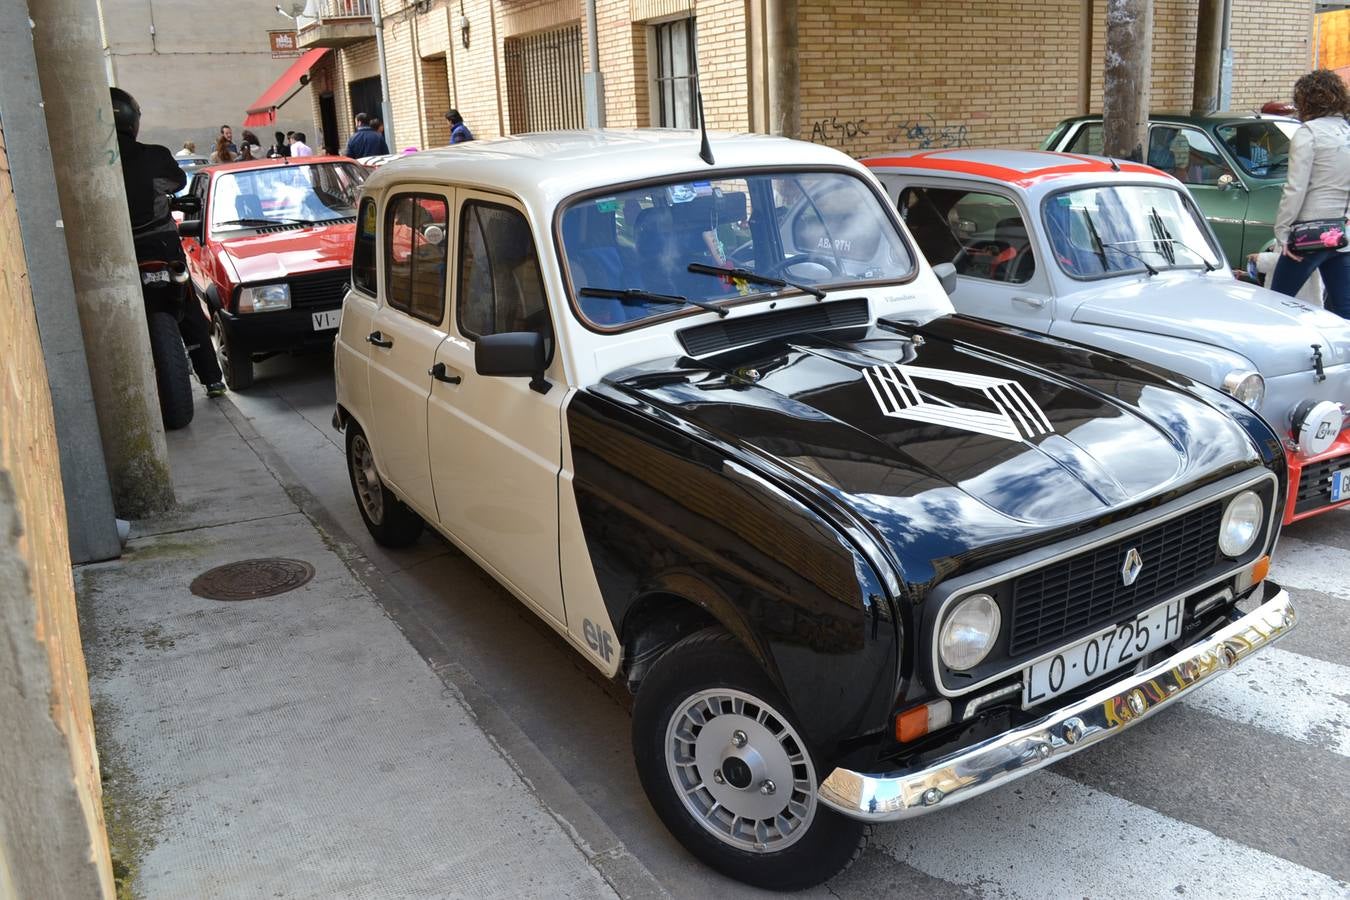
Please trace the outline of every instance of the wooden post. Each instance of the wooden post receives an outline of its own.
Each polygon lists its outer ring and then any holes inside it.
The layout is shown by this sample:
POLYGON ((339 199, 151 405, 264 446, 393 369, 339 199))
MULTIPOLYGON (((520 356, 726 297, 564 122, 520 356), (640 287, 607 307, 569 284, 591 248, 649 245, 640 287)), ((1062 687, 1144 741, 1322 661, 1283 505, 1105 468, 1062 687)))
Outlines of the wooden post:
POLYGON ((1192 115, 1205 115, 1218 110, 1224 16, 1224 0, 1200 0, 1197 16, 1197 32, 1194 65, 1194 78, 1192 108, 1192 115))
POLYGON ((1152 0, 1105 0, 1107 18, 1103 114, 1103 151, 1105 155, 1138 161, 1144 161, 1147 137, 1152 23, 1152 0))

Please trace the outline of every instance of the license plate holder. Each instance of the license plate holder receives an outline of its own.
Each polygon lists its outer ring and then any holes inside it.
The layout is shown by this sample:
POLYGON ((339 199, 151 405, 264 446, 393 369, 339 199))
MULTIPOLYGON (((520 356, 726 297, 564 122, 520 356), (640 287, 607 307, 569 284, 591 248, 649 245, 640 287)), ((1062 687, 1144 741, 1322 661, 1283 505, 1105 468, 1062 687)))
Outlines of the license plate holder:
POLYGON ((1330 502, 1336 503, 1346 499, 1350 499, 1350 467, 1332 472, 1330 502))
POLYGON ((341 318, 341 309, 318 311, 311 314, 313 331, 319 331, 335 329, 339 327, 341 318))
POLYGON ((1184 598, 1176 598, 1139 613, 1130 619, 1099 631, 1055 653, 1038 660, 1023 670, 1023 709, 1038 705, 1111 671, 1137 662, 1156 649, 1174 640, 1180 633, 1184 598))

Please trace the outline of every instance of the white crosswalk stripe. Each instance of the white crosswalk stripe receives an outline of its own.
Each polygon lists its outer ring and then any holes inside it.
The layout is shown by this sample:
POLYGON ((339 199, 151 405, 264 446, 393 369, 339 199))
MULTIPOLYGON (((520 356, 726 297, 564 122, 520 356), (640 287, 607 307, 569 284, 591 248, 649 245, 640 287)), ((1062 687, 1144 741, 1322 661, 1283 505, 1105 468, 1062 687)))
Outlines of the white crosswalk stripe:
POLYGON ((1287 589, 1313 590, 1350 601, 1350 550, 1315 543, 1286 535, 1281 538, 1272 559, 1272 578, 1287 589))
POLYGON ((874 841, 891 856, 933 877, 976 888, 985 898, 1080 897, 1151 900, 1166 896, 1226 898, 1345 897, 1349 886, 1331 877, 1046 771, 947 811, 879 831, 874 841))
POLYGON ((1184 699, 1184 703, 1230 720, 1262 728, 1292 739, 1328 748, 1344 756, 1350 756, 1350 668, 1271 646, 1249 659, 1241 666, 1193 692, 1184 699))

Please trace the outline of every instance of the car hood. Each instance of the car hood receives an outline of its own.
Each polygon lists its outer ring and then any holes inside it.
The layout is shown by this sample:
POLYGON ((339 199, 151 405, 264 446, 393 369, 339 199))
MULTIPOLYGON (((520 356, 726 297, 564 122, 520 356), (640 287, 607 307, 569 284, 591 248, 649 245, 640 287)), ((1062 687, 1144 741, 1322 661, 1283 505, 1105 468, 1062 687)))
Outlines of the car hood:
POLYGON ((823 334, 767 343, 710 367, 688 358, 613 372, 606 382, 757 456, 766 456, 856 510, 892 547, 900 560, 920 559, 932 578, 951 571, 936 562, 985 547, 1002 551, 1052 530, 1068 531, 1147 498, 1167 499, 1212 479, 1260 464, 1259 454, 1247 432, 1233 419, 1160 372, 1083 348, 958 316, 945 316, 919 327, 872 327, 845 340, 823 334))
POLYGON ((329 269, 349 267, 353 250, 355 226, 349 221, 332 226, 302 227, 261 234, 253 233, 219 241, 220 250, 230 260, 240 284, 280 280, 294 275, 329 269))
POLYGON ((1252 361, 1266 378, 1313 369, 1312 344, 1321 345, 1325 366, 1350 362, 1350 322, 1332 313, 1290 297, 1233 279, 1189 273, 1165 273, 1142 280, 1116 281, 1067 298, 1073 322, 1111 327, 1181 338, 1236 351, 1252 361))

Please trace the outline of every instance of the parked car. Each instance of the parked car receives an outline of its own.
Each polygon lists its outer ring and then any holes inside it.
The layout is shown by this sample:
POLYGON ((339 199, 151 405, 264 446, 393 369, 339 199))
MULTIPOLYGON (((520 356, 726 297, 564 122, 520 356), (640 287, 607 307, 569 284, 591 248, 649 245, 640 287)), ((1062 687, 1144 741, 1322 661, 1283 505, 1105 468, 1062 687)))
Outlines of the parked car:
POLYGON ((351 277, 335 351, 336 410, 359 514, 380 544, 409 545, 427 523, 465 551, 601 671, 635 693, 632 738, 637 773, 658 816, 694 855, 729 875, 766 888, 791 889, 828 879, 857 855, 867 824, 944 809, 1118 733, 1285 634, 1296 617, 1286 592, 1265 578, 1284 503, 1285 466, 1277 437, 1248 407, 1209 387, 1095 350, 957 314, 877 183, 860 164, 829 148, 764 136, 714 137, 701 157, 697 133, 635 131, 536 134, 421 153, 375 172, 362 189, 351 277))
POLYGON ((1199 211, 1177 180, 1144 166, 1036 151, 962 150, 903 154, 864 161, 883 183, 929 263, 952 262, 958 272, 953 300, 958 311, 1143 360, 1228 392, 1264 416, 1283 440, 1290 474, 1284 511, 1286 524, 1350 502, 1350 321, 1317 307, 1234 279, 1199 211))
MULTIPOLYGON (((1216 113, 1209 116, 1151 114, 1146 163, 1184 182, 1215 232, 1230 268, 1244 271, 1248 254, 1265 250, 1274 242, 1274 219, 1286 177, 1290 138, 1301 123, 1290 117, 1253 114, 1216 113)), ((1057 126, 1041 148, 1097 156, 1102 155, 1102 123, 1099 115, 1066 119, 1057 126)))
POLYGON ((301 159, 268 159, 210 166, 195 171, 186 196, 176 201, 194 210, 196 218, 186 218, 179 226, 194 290, 211 317, 215 342, 226 382, 233 391, 252 385, 254 361, 282 352, 331 347, 350 273, 357 191, 371 170, 343 157, 308 157, 301 159))

